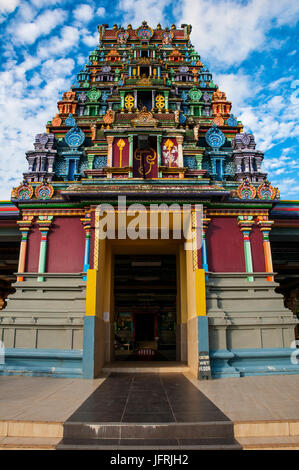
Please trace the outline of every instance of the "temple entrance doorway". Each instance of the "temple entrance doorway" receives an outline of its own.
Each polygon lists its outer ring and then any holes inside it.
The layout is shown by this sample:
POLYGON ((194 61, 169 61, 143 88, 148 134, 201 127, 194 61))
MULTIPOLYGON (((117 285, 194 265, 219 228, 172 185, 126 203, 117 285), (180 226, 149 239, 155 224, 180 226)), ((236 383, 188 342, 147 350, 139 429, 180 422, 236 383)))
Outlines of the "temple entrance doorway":
POLYGON ((176 361, 177 327, 177 278, 176 255, 115 255, 114 262, 114 356, 115 360, 134 361, 146 360, 155 361, 176 361))

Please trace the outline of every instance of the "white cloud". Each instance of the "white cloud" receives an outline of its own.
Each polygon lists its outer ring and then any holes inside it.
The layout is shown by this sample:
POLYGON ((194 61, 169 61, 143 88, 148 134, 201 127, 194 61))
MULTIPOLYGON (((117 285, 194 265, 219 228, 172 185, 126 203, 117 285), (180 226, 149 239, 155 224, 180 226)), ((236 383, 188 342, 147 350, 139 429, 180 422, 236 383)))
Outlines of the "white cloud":
POLYGON ((0 13, 10 13, 14 11, 19 4, 20 2, 20 0, 0 0, 0 13))
POLYGON ((230 65, 238 64, 247 58, 252 51, 261 50, 266 46, 267 32, 273 27, 296 23, 299 11, 299 3, 293 0, 251 0, 243 3, 232 0, 200 0, 196 2, 192 0, 182 0, 180 10, 176 15, 180 23, 189 23, 193 25, 192 40, 198 48, 203 57, 208 57, 215 63, 230 65))
POLYGON ((62 3, 61 0, 31 0, 31 3, 35 6, 40 8, 46 6, 48 6, 47 7, 51 5, 61 4, 62 3))
POLYGON ((256 81, 253 85, 252 81, 252 77, 241 72, 234 74, 233 73, 227 74, 221 74, 219 73, 213 74, 214 82, 218 85, 220 90, 225 92, 228 100, 232 101, 233 109, 234 114, 245 103, 247 99, 257 94, 261 87, 256 81))
POLYGON ((64 22, 67 16, 67 12, 58 8, 53 10, 48 10, 44 12, 35 19, 34 22, 26 23, 20 23, 16 29, 14 33, 14 40, 23 44, 33 44, 39 36, 46 36, 56 27, 64 22))
POLYGON ((260 150, 264 151, 269 150, 276 145, 291 137, 299 136, 298 116, 299 104, 299 80, 292 83, 291 87, 287 85, 284 90, 281 89, 283 84, 292 80, 291 76, 287 81, 283 78, 269 84, 267 88, 267 95, 261 93, 265 85, 259 77, 259 74, 255 74, 255 81, 252 80, 252 76, 240 72, 235 74, 214 74, 214 78, 218 85, 221 91, 225 92, 228 100, 232 102, 233 106, 232 111, 237 118, 243 122, 245 131, 252 132, 255 136, 257 144, 260 150), (278 87, 279 94, 274 94, 278 87))
POLYGON ((282 198, 286 197, 290 198, 288 197, 298 196, 299 192, 299 187, 298 183, 295 178, 282 178, 284 179, 279 178, 278 180, 272 180, 272 185, 274 186, 278 186, 281 194, 282 198))
POLYGON ((70 26, 64 26, 61 31, 61 35, 52 37, 50 43, 46 42, 38 46, 38 55, 43 58, 47 58, 53 56, 58 56, 65 53, 67 51, 71 51, 75 47, 76 47, 79 41, 80 37, 80 33, 78 29, 74 27, 70 26))
POLYGON ((84 4, 79 6, 74 10, 73 14, 76 20, 83 23, 88 22, 93 18, 94 11, 92 7, 91 6, 87 4, 84 4))
POLYGON ((286 83, 293 80, 293 77, 283 77, 269 84, 268 86, 270 90, 273 90, 279 87, 281 84, 286 83))
POLYGON ((146 0, 120 0, 118 6, 118 10, 121 10, 122 14, 123 22, 124 22, 123 26, 125 26, 129 23, 136 27, 140 26, 143 20, 146 20, 150 26, 155 27, 157 23, 165 23, 165 17, 163 12, 165 7, 170 3, 169 0, 154 0, 150 1, 146 0))
POLYGON ((63 78, 72 74, 75 64, 74 60, 71 58, 66 59, 62 58, 57 60, 52 59, 48 59, 48 60, 44 62, 41 68, 41 75, 49 81, 54 78, 63 78))
POLYGON ((106 12, 106 11, 104 7, 99 7, 96 12, 96 15, 101 17, 105 16, 106 12))
POLYGON ((0 198, 5 199, 9 198, 11 189, 22 181, 22 174, 27 168, 27 162, 25 156, 25 151, 31 148, 35 134, 42 132, 45 124, 57 111, 57 100, 62 91, 69 89, 71 82, 69 75, 72 71, 74 63, 73 59, 62 59, 56 62, 49 60, 44 63, 40 74, 36 73, 28 83, 25 77, 18 77, 19 70, 24 70, 29 66, 30 58, 25 59, 26 65, 21 64, 16 67, 11 63, 8 69, 0 73, 0 94, 1 150, 1 156, 3 164, 0 168, 0 198), (55 77, 55 69, 59 75, 55 77))
POLYGON ((84 35, 82 39, 83 43, 90 47, 94 47, 98 45, 99 43, 99 33, 97 32, 93 35, 84 35))
POLYGON ((0 0, 0 24, 6 20, 7 16, 15 10, 19 4, 20 0, 0 0))

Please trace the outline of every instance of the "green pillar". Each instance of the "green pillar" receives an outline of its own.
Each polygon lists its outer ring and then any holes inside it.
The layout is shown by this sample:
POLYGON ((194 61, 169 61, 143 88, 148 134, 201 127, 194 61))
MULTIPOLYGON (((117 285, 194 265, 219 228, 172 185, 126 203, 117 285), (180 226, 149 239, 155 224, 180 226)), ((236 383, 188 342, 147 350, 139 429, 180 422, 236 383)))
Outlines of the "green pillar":
POLYGON ((121 101, 120 105, 121 109, 121 112, 124 112, 125 100, 125 93, 124 91, 120 91, 120 97, 121 101))
MULTIPOLYGON (((47 244, 47 239, 49 230, 53 220, 53 216, 38 216, 37 224, 39 225, 39 230, 41 231, 41 235, 40 250, 39 257, 38 274, 42 274, 46 272, 46 266, 47 244)), ((38 276, 37 280, 38 282, 42 282, 44 281, 44 277, 42 276, 38 276)))
POLYGON ((93 169, 93 164, 95 156, 96 155, 92 155, 90 154, 87 156, 88 160, 88 169, 91 170, 93 169))
POLYGON ((168 112, 169 104, 168 100, 169 96, 169 91, 164 91, 165 103, 165 111, 168 112))
POLYGON ((131 169, 129 173, 129 177, 132 177, 133 175, 133 136, 131 135, 128 136, 129 146, 129 165, 131 169))
POLYGON ((158 168, 158 177, 160 178, 162 177, 162 173, 159 169, 161 165, 161 149, 162 135, 157 135, 157 156, 158 162, 157 160, 158 168))
MULTIPOLYGON (((252 227, 254 223, 253 218, 253 216, 238 216, 238 223, 241 231, 243 235, 244 248, 245 264, 245 268, 247 273, 253 273, 253 268, 251 248, 250 238, 250 234, 252 227)), ((248 281, 253 282, 254 280, 253 276, 251 275, 250 274, 247 278, 248 281)))
POLYGON ((203 155, 195 155, 197 166, 197 170, 201 170, 202 169, 202 165, 203 155))

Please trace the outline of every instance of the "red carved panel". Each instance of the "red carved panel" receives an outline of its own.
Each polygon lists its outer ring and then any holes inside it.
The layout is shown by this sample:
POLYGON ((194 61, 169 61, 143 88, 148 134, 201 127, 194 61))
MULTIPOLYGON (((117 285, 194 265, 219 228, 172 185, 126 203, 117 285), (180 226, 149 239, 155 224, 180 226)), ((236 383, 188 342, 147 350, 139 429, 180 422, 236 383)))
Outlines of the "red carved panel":
POLYGON ((213 272, 245 272, 245 258, 244 251, 243 236, 238 225, 237 218, 235 217, 213 217, 208 226, 206 237, 207 245, 207 253, 209 270, 213 272))
POLYGON ((37 224, 34 224, 30 231, 28 236, 26 257, 25 272, 38 272, 39 256, 41 236, 41 233, 37 224))
POLYGON ((79 217, 55 217, 55 219, 48 236, 48 244, 46 270, 47 272, 74 273, 82 272, 84 260, 85 240, 85 233, 79 217))
POLYGON ((161 154, 162 166, 171 167, 178 167, 178 149, 177 140, 174 138, 168 138, 162 140, 161 149, 162 150, 161 154))
POLYGON ((134 136, 134 144, 133 167, 133 176, 136 178, 142 178, 149 179, 158 177, 157 152, 157 145, 155 137, 149 137, 149 147, 146 149, 137 149, 138 140, 134 136))
POLYGON ((261 232, 258 227, 254 225, 251 232, 250 238, 252 255, 253 269, 254 272, 265 272, 266 268, 265 267, 265 262, 263 244, 263 237, 261 232))
POLYGON ((113 167, 124 167, 129 166, 129 143, 128 138, 115 138, 113 142, 113 167))

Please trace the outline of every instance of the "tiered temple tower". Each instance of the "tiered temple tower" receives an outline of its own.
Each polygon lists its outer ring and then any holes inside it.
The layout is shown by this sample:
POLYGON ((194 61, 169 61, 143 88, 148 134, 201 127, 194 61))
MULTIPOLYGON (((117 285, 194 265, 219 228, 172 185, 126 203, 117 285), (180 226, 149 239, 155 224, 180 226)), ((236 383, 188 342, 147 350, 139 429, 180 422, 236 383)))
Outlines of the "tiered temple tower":
POLYGON ((190 41, 191 25, 151 28, 145 20, 139 28, 99 25, 99 46, 89 55, 89 61, 77 76, 77 81, 58 103, 58 113, 46 124, 46 132, 36 136, 34 149, 25 153, 29 166, 22 183, 12 191, 12 200, 21 212, 19 227, 22 235, 16 292, 10 297, 8 307, 1 312, 0 326, 7 350, 7 363, 2 368, 3 374, 24 371, 37 374, 92 377, 97 375, 104 363, 116 359, 115 338, 124 337, 130 353, 138 346, 137 329, 143 348, 162 353, 170 346, 175 350, 175 360, 188 363, 195 375, 205 375, 211 363, 212 377, 273 373, 297 373, 299 368, 290 362, 291 346, 297 321, 290 310, 284 308, 281 295, 275 293, 269 236, 272 224, 268 213, 279 198, 279 191, 268 182, 262 168, 263 153, 256 150, 254 135, 243 133, 243 125, 231 112, 231 103, 217 85, 190 41), (127 234, 104 240, 99 236, 102 215, 97 207, 104 203, 108 210, 122 215, 125 229, 132 223, 132 214, 125 211, 136 202, 148 222, 151 204, 176 204, 181 218, 184 204, 190 204, 192 248, 185 250, 185 240, 176 240, 172 224, 170 240, 163 238, 162 207, 157 208, 157 238, 143 237, 133 241, 127 234), (126 297, 120 293, 126 272, 121 269, 122 263, 127 266, 148 266, 151 276, 135 276, 127 270, 130 281, 123 287, 126 297), (154 262, 166 267, 159 278, 159 270, 152 275, 154 262), (164 280, 158 296, 155 278, 164 280), (142 328, 154 331, 146 338, 142 328), (120 207, 118 196, 127 196, 120 207))

